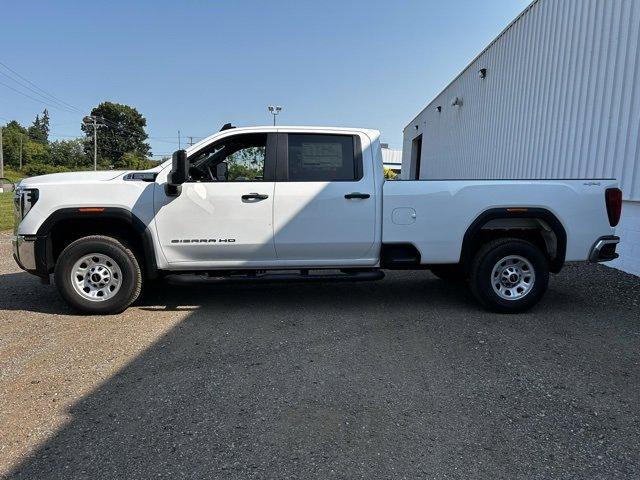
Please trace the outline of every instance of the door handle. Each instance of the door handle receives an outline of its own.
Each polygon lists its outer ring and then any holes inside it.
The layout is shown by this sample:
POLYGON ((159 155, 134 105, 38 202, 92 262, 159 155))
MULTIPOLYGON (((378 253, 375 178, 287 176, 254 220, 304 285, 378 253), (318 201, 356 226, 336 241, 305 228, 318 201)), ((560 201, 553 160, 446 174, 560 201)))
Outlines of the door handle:
POLYGON ((253 193, 249 193, 251 194, 245 194, 241 196, 242 200, 252 200, 250 199, 259 200, 264 200, 268 198, 269 196, 265 194, 253 193))
POLYGON ((345 199, 366 199, 370 198, 370 194, 364 193, 354 192, 344 195, 345 199))

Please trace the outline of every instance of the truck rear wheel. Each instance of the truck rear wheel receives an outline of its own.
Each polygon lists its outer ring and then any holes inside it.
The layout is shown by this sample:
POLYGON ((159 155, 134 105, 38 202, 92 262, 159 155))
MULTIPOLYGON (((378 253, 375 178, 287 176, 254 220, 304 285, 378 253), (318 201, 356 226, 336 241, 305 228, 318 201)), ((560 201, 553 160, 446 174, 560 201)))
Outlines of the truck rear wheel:
POLYGON ((534 245, 526 241, 513 238, 504 238, 487 243, 478 251, 474 259, 469 280, 472 293, 484 306, 493 311, 504 313, 513 313, 525 311, 533 306, 542 298, 548 287, 549 273, 548 261, 542 251, 534 245))
POLYGON ((62 297, 74 308, 84 313, 95 314, 112 314, 121 312, 136 300, 141 291, 142 279, 140 267, 134 254, 128 247, 114 238, 103 236, 90 236, 76 240, 64 249, 57 260, 55 268, 55 283, 62 297))

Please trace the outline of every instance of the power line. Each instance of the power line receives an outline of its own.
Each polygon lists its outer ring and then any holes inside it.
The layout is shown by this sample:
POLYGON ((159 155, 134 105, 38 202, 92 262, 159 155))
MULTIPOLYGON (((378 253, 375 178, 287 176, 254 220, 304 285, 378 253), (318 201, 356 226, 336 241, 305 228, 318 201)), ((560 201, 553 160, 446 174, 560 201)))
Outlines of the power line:
POLYGON ((60 137, 77 138, 81 138, 84 136, 80 135, 62 134, 59 133, 49 132, 49 136, 60 137))
MULTIPOLYGON (((44 98, 46 100, 51 101, 50 99, 40 93, 36 90, 15 80, 15 79, 5 73, 1 71, 0 70, 0 74, 4 76, 10 80, 16 82, 20 87, 25 88, 35 94, 39 96, 44 98)), ((56 102, 56 103, 59 108, 69 112, 70 113, 76 113, 71 110, 62 104, 58 102, 56 102)))
POLYGON ((2 85, 14 91, 15 92, 28 98, 39 103, 41 103, 53 108, 60 110, 65 111, 68 113, 76 113, 68 110, 69 109, 64 109, 62 108, 39 99, 33 97, 2 82, 0 82, 0 85, 2 85))
MULTIPOLYGON (((117 131, 134 135, 139 136, 141 132, 133 130, 130 128, 119 124, 107 118, 102 117, 102 120, 107 126, 117 131)), ((146 135, 148 140, 152 140, 163 143, 175 144, 180 145, 179 137, 175 136, 160 137, 150 136, 146 135), (168 138, 178 138, 178 141, 174 141, 164 140, 168 138)), ((142 133, 146 134, 143 129, 142 133)))
POLYGON ((0 65, 1 65, 15 75, 28 83, 47 96, 56 101, 80 113, 83 113, 80 109, 66 102, 46 91, 34 83, 5 64, 0 61, 0 65))

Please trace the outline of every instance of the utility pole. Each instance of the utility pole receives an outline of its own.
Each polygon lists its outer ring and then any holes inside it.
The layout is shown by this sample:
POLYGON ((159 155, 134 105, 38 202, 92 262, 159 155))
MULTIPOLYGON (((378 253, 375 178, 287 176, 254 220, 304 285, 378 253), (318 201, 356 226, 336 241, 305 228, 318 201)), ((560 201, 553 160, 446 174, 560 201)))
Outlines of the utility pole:
POLYGON ((191 136, 188 136, 189 140, 189 146, 192 146, 193 144, 193 138, 195 137, 191 136))
POLYGON ((83 119, 83 123, 86 125, 92 125, 94 132, 94 171, 97 171, 97 132, 98 128, 105 125, 97 122, 102 118, 91 115, 92 116, 85 116, 83 119))
POLYGON ((276 105, 277 106, 271 105, 267 106, 269 112, 273 115, 273 124, 275 127, 276 123, 276 117, 282 110, 282 106, 276 105))
POLYGON ((22 167, 22 159, 23 141, 23 137, 21 133, 20 135, 20 141, 19 160, 19 168, 21 171, 22 167))
POLYGON ((178 150, 182 149, 181 148, 181 139, 180 130, 178 130, 178 143, 179 147, 178 150))
POLYGON ((3 128, 4 127, 0 126, 0 177, 4 177, 4 167, 3 148, 3 143, 2 134, 3 128))

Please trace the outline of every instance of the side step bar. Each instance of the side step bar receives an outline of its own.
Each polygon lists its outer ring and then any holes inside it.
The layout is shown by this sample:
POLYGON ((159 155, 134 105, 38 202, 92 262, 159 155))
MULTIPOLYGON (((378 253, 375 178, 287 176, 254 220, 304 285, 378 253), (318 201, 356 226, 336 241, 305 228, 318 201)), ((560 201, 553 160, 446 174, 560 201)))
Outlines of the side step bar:
POLYGON ((214 272, 207 274, 169 274, 164 277, 168 283, 176 285, 213 284, 261 283, 284 282, 348 282, 375 281, 383 279, 385 275, 383 271, 379 270, 369 271, 360 271, 330 274, 309 274, 308 270, 304 270, 300 273, 267 273, 240 275, 216 276, 214 272))

